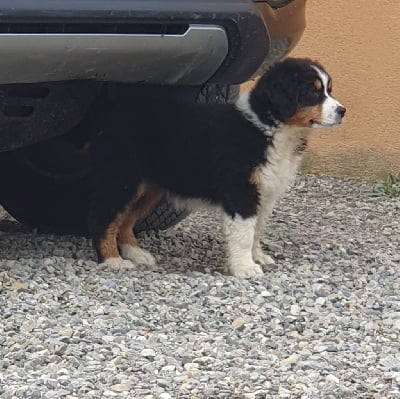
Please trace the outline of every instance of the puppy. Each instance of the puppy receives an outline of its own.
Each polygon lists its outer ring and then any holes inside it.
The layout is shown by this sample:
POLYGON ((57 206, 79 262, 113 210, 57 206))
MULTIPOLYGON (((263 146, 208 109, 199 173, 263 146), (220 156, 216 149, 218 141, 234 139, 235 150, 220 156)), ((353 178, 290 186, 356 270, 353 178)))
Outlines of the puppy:
POLYGON ((273 259, 261 251, 260 240, 266 223, 275 203, 293 183, 307 144, 307 137, 313 128, 327 128, 340 124, 346 110, 332 95, 332 80, 321 65, 308 59, 292 59, 277 63, 264 74, 250 93, 243 94, 235 104, 194 104, 153 100, 150 104, 141 104, 141 99, 134 103, 110 103, 98 114, 100 130, 92 146, 95 192, 89 220, 89 229, 99 262, 104 262, 115 268, 129 267, 133 263, 152 266, 156 262, 152 255, 138 246, 133 231, 136 223, 147 215, 162 196, 167 195, 178 205, 193 207, 197 204, 212 206, 220 211, 227 244, 229 273, 242 279, 263 276, 262 266, 273 263, 273 259))

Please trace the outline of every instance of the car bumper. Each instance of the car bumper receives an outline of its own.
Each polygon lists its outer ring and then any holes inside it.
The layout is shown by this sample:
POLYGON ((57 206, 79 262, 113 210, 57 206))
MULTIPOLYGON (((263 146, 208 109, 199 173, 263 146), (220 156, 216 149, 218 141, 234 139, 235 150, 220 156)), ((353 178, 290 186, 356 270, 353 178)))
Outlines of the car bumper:
POLYGON ((297 42, 305 26, 304 19, 305 0, 296 0, 284 7, 275 10, 266 3, 255 3, 245 0, 180 0, 114 0, 3 0, 1 4, 0 23, 0 84, 41 82, 83 79, 164 84, 199 85, 210 81, 220 83, 240 83, 252 77, 272 62, 286 54, 297 42))

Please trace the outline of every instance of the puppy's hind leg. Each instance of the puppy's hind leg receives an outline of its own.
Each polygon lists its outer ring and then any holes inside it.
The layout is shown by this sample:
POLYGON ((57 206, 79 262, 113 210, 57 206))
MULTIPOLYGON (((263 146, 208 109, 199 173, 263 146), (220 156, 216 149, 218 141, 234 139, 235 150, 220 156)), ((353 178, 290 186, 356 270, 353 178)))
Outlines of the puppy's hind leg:
POLYGON ((93 199, 89 215, 89 230, 95 252, 96 252, 99 263, 104 263, 115 269, 129 268, 133 266, 131 262, 120 257, 117 244, 117 238, 120 228, 127 216, 130 204, 138 186, 134 184, 127 184, 122 174, 112 173, 105 173, 98 176, 97 182, 98 182, 93 199))
POLYGON ((110 222, 103 221, 96 217, 97 221, 97 224, 92 223, 91 234, 93 246, 97 254, 98 262, 106 264, 114 269, 122 269, 129 268, 133 266, 131 262, 125 260, 120 257, 117 245, 117 235, 121 224, 125 216, 126 212, 122 211, 116 215, 114 219, 110 222))
POLYGON ((118 234, 118 245, 122 258, 129 260, 135 263, 150 266, 154 271, 156 262, 154 257, 147 251, 139 247, 134 232, 134 228, 137 222, 141 220, 148 215, 152 208, 158 203, 162 196, 159 191, 147 185, 144 184, 140 185, 135 198, 126 214, 125 218, 120 226, 118 234))

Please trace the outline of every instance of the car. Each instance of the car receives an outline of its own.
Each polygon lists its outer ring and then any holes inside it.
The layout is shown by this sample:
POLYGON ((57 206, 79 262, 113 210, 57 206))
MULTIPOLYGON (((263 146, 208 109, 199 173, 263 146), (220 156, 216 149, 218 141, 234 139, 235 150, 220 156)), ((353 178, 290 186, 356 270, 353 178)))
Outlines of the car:
MULTIPOLYGON (((34 0, 0 0, 0 204, 18 221, 44 231, 59 233, 85 234, 87 217, 91 196, 90 178, 91 168, 89 154, 91 132, 85 118, 96 113, 96 103, 103 98, 116 98, 128 101, 133 98, 151 100, 152 96, 170 98, 178 96, 184 101, 215 103, 234 102, 238 95, 240 84, 257 76, 270 65, 283 58, 296 46, 304 31, 306 0, 34 0)), ((165 229, 181 219, 187 214, 176 211, 164 198, 148 218, 138 226, 138 230, 165 229)))

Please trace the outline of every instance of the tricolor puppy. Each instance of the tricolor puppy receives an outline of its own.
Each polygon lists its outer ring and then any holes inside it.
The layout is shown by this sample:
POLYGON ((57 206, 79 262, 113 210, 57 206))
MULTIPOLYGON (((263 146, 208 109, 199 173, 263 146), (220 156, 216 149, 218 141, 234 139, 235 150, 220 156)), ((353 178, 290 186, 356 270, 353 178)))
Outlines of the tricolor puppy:
POLYGON ((132 263, 154 266, 155 260, 151 254, 139 247, 133 233, 136 223, 149 213, 162 196, 167 195, 178 204, 193 207, 196 203, 216 207, 220 212, 227 244, 229 273, 240 278, 258 277, 264 275, 261 266, 273 263, 272 258, 261 251, 260 238, 275 203, 285 192, 293 182, 307 144, 307 137, 313 128, 326 128, 340 124, 346 110, 332 95, 332 80, 320 64, 306 59, 287 59, 268 70, 252 91, 241 96, 235 105, 225 104, 190 104, 182 102, 166 102, 154 100, 150 106, 141 106, 141 99, 136 103, 110 103, 106 107, 114 107, 112 120, 107 120, 108 108, 99 114, 101 131, 93 145, 96 192, 91 211, 89 227, 99 262, 104 262, 116 268, 127 267, 132 263))

